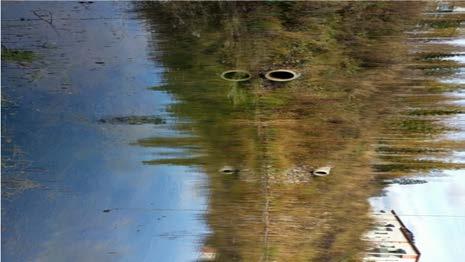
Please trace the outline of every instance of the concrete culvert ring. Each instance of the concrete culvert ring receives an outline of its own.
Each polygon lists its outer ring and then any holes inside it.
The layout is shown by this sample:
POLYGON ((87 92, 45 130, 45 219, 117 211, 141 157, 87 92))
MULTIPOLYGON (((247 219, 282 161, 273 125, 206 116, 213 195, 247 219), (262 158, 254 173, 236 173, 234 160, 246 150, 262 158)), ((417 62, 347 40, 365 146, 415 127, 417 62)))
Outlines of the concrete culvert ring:
POLYGON ((239 172, 239 169, 229 166, 225 166, 223 167, 219 170, 220 172, 228 174, 237 173, 239 172))
POLYGON ((320 167, 316 169, 313 171, 313 175, 316 176, 322 177, 327 176, 330 174, 332 168, 329 166, 323 166, 325 167, 320 167))
POLYGON ((277 70, 273 70, 266 73, 265 78, 271 81, 281 82, 285 82, 294 80, 300 76, 301 75, 291 70, 283 69, 279 69, 277 70))
POLYGON ((227 81, 238 82, 246 81, 250 79, 251 79, 251 75, 248 71, 244 70, 226 70, 228 71, 224 71, 221 75, 221 78, 227 81))

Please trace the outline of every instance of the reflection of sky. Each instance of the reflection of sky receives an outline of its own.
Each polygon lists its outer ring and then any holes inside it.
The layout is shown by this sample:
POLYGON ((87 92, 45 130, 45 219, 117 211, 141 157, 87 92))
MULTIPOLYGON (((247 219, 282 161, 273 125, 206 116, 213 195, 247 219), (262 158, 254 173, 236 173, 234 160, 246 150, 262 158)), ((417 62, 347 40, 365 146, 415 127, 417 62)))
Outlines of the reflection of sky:
POLYGON ((417 158, 420 160, 428 160, 437 161, 445 163, 456 163, 465 164, 465 151, 455 151, 451 152, 450 156, 443 157, 429 156, 417 158))
POLYGON ((463 247, 463 241, 465 234, 465 170, 450 171, 444 171, 445 176, 430 177, 426 179, 429 182, 424 184, 406 185, 393 184, 388 187, 386 191, 386 196, 372 198, 370 202, 375 209, 395 210, 409 229, 414 233, 416 244, 422 254, 421 262, 454 261, 460 261, 465 255, 465 250, 463 247), (450 215, 448 216, 438 216, 436 215, 450 215), (432 216, 421 216, 423 215, 434 215, 432 216))
POLYGON ((465 47, 465 39, 463 38, 455 38, 457 39, 443 40, 437 42, 443 44, 451 45, 459 47, 465 47))
POLYGON ((465 69, 461 68, 463 69, 459 69, 457 73, 455 74, 453 78, 442 79, 444 80, 440 81, 444 83, 457 84, 464 84, 465 86, 465 69))
POLYGON ((442 58, 442 60, 449 61, 453 61, 463 64, 465 64, 465 53, 457 53, 457 54, 453 56, 447 57, 442 58))
POLYGON ((456 130, 450 132, 448 132, 438 138, 439 140, 442 139, 448 140, 463 141, 465 140, 465 114, 459 114, 448 117, 441 122, 443 122, 448 126, 454 129, 456 130), (459 130, 461 132, 454 131, 459 130))
MULTIPOLYGON (((451 140, 465 140, 465 120, 463 114, 458 114, 445 119, 445 124, 457 130, 460 130, 460 132, 450 132, 441 137, 442 139, 451 140)), ((465 68, 461 67, 458 72, 457 72, 451 76, 441 80, 441 82, 455 84, 465 84, 465 68)), ((454 105, 463 106, 465 105, 465 94, 462 92, 454 92, 450 94, 450 98, 454 98, 453 103, 454 105)), ((457 55, 443 58, 443 60, 453 61, 465 66, 465 54, 462 52, 457 52, 457 55)), ((465 39, 458 39, 442 41, 439 43, 442 43, 460 47, 465 47, 465 39)))
MULTIPOLYGON (((385 196, 369 199, 374 209, 395 210, 409 229, 414 233, 416 244, 422 254, 420 262, 435 262, 462 261, 465 256, 464 242, 465 230, 465 170, 442 170, 440 176, 419 177, 429 182, 424 184, 402 185, 396 184, 390 185, 386 190, 385 196)), ((465 114, 457 114, 444 119, 445 124, 455 128, 459 131, 451 132, 441 138, 448 140, 465 140, 465 114)), ((465 151, 456 151, 445 159, 433 159, 435 160, 458 163, 464 163, 465 151)), ((460 84, 465 83, 465 72, 462 68, 459 72, 441 82, 460 84)), ((447 44, 459 47, 465 46, 465 39, 453 39, 444 41, 437 41, 441 44, 447 44)), ((463 105, 464 93, 449 93, 454 99, 454 105, 463 105)), ((465 64, 465 55, 461 54, 443 59, 465 64)))
POLYGON ((36 51, 42 56, 33 67, 20 69, 14 64, 2 65, 2 89, 17 101, 16 115, 5 118, 8 133, 16 145, 20 146, 35 166, 46 170, 43 174, 28 177, 40 183, 41 188, 24 192, 2 203, 2 258, 9 261, 186 261, 195 259, 197 246, 207 229, 199 219, 206 205, 206 198, 201 189, 205 179, 203 174, 185 167, 153 166, 143 165, 141 161, 153 158, 155 151, 128 145, 137 139, 169 132, 169 127, 104 125, 95 123, 101 116, 153 114, 167 116, 163 108, 173 101, 166 93, 146 89, 160 83, 162 68, 146 57, 148 36, 141 21, 132 19, 130 14, 122 12, 126 4, 96 2, 90 5, 81 5, 76 2, 55 2, 39 3, 25 2, 20 3, 2 3, 2 42, 13 48, 23 48, 36 51), (52 11, 59 36, 45 22, 33 18, 31 9, 46 9, 52 11), (26 72, 39 77, 19 79, 26 72), (53 47, 42 49, 44 42, 53 47), (107 213, 101 211, 105 209, 114 209, 107 213), (104 61, 103 65, 94 62, 104 61))
MULTIPOLYGON (((453 77, 446 78, 441 81, 445 83, 458 84, 465 84, 465 69, 461 68, 453 77)), ((452 61, 465 65, 465 54, 463 53, 458 53, 457 55, 449 57, 443 58, 443 60, 452 61)), ((441 41, 441 43, 452 45, 460 47, 465 47, 465 39, 455 39, 453 40, 441 41)))

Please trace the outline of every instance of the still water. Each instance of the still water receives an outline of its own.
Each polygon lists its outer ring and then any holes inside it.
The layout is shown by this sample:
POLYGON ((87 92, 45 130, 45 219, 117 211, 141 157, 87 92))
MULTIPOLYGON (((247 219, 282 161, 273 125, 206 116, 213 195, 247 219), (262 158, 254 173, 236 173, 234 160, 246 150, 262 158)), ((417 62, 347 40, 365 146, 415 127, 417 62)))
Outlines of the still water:
MULTIPOLYGON (((406 225, 414 233, 416 245, 421 249, 422 256, 421 261, 460 261, 465 255, 462 238, 465 233, 465 173, 464 169, 454 170, 449 170, 445 168, 415 172, 413 179, 424 182, 417 184, 394 184, 387 187, 382 196, 370 198, 370 201, 375 210, 388 210, 395 209, 406 225)), ((440 58, 444 61, 455 61, 459 68, 446 76, 440 77, 440 82, 446 83, 463 84, 465 80, 464 72, 465 60, 463 37, 451 40, 444 40, 431 43, 432 47, 436 45, 443 45, 456 51, 451 56, 440 58)), ((438 142, 464 141, 465 113, 461 111, 453 114, 437 118, 447 126, 455 128, 441 136, 437 137, 438 142)), ((434 161, 442 163, 465 163, 465 149, 460 142, 458 147, 449 154, 436 156, 424 155, 419 159, 426 161, 434 161)), ((447 106, 456 106, 463 107, 465 103, 463 92, 446 92, 443 103, 447 106)), ((436 149, 441 148, 436 145, 436 149)))
MULTIPOLYGON (((69 2, 2 2, 2 258, 6 261, 197 261, 205 250, 215 253, 217 261, 358 261, 369 244, 359 239, 371 227, 371 207, 400 209, 404 215, 441 209, 410 210, 405 198, 438 208, 446 201, 444 188, 429 173, 451 173, 441 177, 445 183, 463 185, 463 121, 464 105, 459 98, 463 85, 463 40, 465 15, 461 13, 437 14, 433 3, 381 2, 350 3, 298 2, 165 2, 161 3, 69 2), (286 85, 267 81, 262 77, 269 69, 291 68, 302 75, 286 85), (228 69, 249 70, 252 80, 243 83, 227 82, 219 76, 228 69), (323 178, 311 177, 309 171, 321 165, 333 166, 331 175, 323 178), (435 189, 437 202, 428 201, 423 193, 435 189)), ((433 258, 449 253, 448 261, 459 261, 446 248, 463 240, 461 233, 444 238, 451 226, 412 218, 407 220, 413 231, 422 230, 428 234, 418 234, 418 246, 433 258), (440 239, 445 246, 432 250, 423 237, 440 239)), ((464 199, 459 197, 448 214, 459 215, 464 199)), ((465 220, 455 217, 451 224, 463 227, 465 220)))

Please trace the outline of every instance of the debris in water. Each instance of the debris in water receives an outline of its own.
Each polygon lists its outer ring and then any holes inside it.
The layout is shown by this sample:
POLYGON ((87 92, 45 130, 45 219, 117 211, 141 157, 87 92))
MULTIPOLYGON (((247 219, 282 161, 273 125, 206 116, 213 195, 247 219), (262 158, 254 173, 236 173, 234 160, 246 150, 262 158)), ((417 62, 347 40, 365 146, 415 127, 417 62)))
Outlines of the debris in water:
POLYGON ((155 116, 126 116, 124 117, 103 118, 97 121, 100 123, 117 124, 119 124, 138 125, 145 124, 164 124, 165 122, 162 118, 155 116))
MULTIPOLYGON (((5 199, 7 199, 11 197, 16 194, 21 193, 28 190, 38 188, 40 187, 40 184, 31 180, 24 178, 14 178, 6 177, 2 176, 2 180, 1 183, 2 189, 1 196, 5 199)), ((2 158, 2 165, 4 164, 2 158)))
POLYGON ((35 53, 31 51, 16 49, 14 49, 8 48, 3 45, 2 46, 2 52, 1 56, 2 60, 20 62, 31 62, 37 57, 35 53))

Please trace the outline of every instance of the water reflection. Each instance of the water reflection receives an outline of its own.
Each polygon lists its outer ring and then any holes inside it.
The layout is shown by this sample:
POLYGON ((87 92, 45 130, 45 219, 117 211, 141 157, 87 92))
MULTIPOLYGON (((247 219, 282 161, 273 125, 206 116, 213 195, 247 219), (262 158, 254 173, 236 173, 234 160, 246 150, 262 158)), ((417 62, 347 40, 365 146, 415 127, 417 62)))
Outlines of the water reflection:
POLYGON ((414 40, 418 51, 416 55, 423 65, 417 81, 422 85, 429 84, 432 88, 425 89, 419 88, 414 93, 404 94, 403 101, 412 108, 403 111, 416 132, 408 142, 393 138, 378 150, 385 155, 380 157, 395 164, 390 166, 403 167, 399 175, 415 175, 414 183, 394 184, 387 187, 382 196, 374 197, 370 201, 375 209, 395 209, 415 236, 416 244, 422 253, 421 261, 455 261, 464 255, 461 246, 465 216, 463 202, 464 166, 463 158, 465 145, 463 139, 465 130, 464 126, 463 73, 464 66, 463 55, 463 28, 464 14, 452 13, 448 14, 437 14, 433 17, 427 17, 419 34, 434 38, 434 42, 426 38, 418 44, 418 39, 414 40), (433 75, 429 69, 436 71, 433 75))
MULTIPOLYGON (((462 139, 442 139, 458 130, 446 118, 463 113, 463 105, 443 93, 460 90, 460 83, 444 82, 461 67, 452 55, 462 51, 448 44, 460 45, 462 15, 447 16, 424 14, 435 6, 429 3, 383 2, 163 2, 134 4, 136 12, 127 12, 128 4, 100 3, 48 3, 47 8, 60 15, 55 21, 59 36, 48 24, 33 18, 30 11, 38 6, 19 4, 8 13, 8 39, 12 48, 30 48, 41 55, 45 61, 28 64, 2 62, 3 84, 12 103, 1 115, 7 141, 2 140, 2 163, 20 163, 13 152, 22 147, 33 162, 46 171, 42 181, 38 174, 25 169, 28 187, 18 191, 2 212, 2 218, 7 218, 2 245, 9 260, 164 260, 196 260, 201 249, 216 253, 216 261, 321 261, 358 260, 367 246, 359 238, 370 226, 368 198, 382 189, 384 180, 440 168, 463 169, 462 161, 445 161, 464 146, 462 139), (302 75, 286 84, 266 81, 263 76, 267 71, 280 68, 291 69, 302 75), (251 81, 236 83, 225 81, 219 75, 230 68, 251 72, 251 81), (310 171, 321 164, 335 167, 329 177, 310 177, 310 171), (437 36, 448 37, 449 43, 438 41, 437 36), (47 191, 56 182, 58 191, 47 191), (19 41, 25 34, 31 41, 19 41), (201 216, 209 228, 197 220, 201 216)), ((2 176, 2 189, 14 186, 16 170, 9 169, 7 182, 2 176)))
MULTIPOLYGON (((446 170, 439 173, 434 173, 427 177, 425 184, 402 185, 392 185, 386 191, 384 196, 371 199, 372 205, 378 209, 384 209, 389 210, 394 208, 402 218, 407 227, 414 233, 416 245, 418 246, 422 253, 421 261, 456 261, 465 254, 463 250, 461 240, 465 231, 464 223, 465 215, 463 204, 465 199, 464 192, 465 177, 463 175, 463 171, 451 170, 446 170)), ((419 179, 425 179, 424 176, 419 179)))
MULTIPOLYGON (((448 127, 434 120, 405 115, 398 110, 432 102, 417 95, 426 91, 457 88, 435 81, 436 71, 431 71, 431 49, 413 54, 406 43, 415 26, 426 27, 441 24, 441 34, 455 34, 457 30, 442 30, 461 23, 441 23, 423 14, 431 6, 427 4, 398 3, 160 3, 140 5, 141 13, 157 31, 157 37, 163 38, 161 60, 169 70, 165 75, 166 84, 154 88, 172 93, 179 102, 169 109, 175 115, 188 121, 177 125, 184 137, 154 137, 138 141, 141 146, 190 149, 188 157, 157 159, 147 163, 195 166, 206 172, 210 179, 209 211, 205 218, 212 231, 203 244, 218 253, 217 260, 294 260, 328 261, 336 259, 356 259, 364 248, 359 235, 369 227, 368 206, 364 199, 376 191, 369 166, 372 161, 371 143, 376 142, 380 159, 373 165, 380 177, 400 175, 415 170, 428 170, 440 167, 460 168, 464 165, 416 158, 424 153, 448 153, 450 149, 460 146, 453 141, 439 142, 441 147, 429 144, 434 137, 448 131, 448 127), (302 77, 285 85, 276 85, 261 78, 270 69, 287 68, 302 73, 302 77), (254 77, 249 83, 243 84, 224 82, 219 76, 224 70, 241 69, 250 71, 254 77), (307 179, 310 168, 326 164, 335 165, 334 175, 323 179, 307 179), (239 171, 226 174, 219 171, 225 166, 231 166, 239 171), (380 116, 391 116, 384 122, 377 121, 380 116)), ((437 114, 455 114, 454 109, 440 109, 437 114)), ((431 115, 430 111, 411 111, 410 115, 431 115)))
POLYGON ((153 152, 129 145, 135 140, 158 133, 170 132, 169 123, 174 121, 164 113, 164 107, 173 101, 167 93, 148 90, 152 86, 161 82, 162 65, 146 58, 148 44, 151 40, 142 22, 134 16, 131 3, 97 2, 86 5, 74 2, 2 2, 2 44, 11 49, 29 50, 37 54, 37 59, 31 62, 16 62, 2 59, 2 261, 154 261, 187 261, 196 259, 198 242, 208 230, 198 218, 205 208, 206 198, 202 188, 204 178, 202 174, 182 167, 170 168, 157 166, 143 165, 141 161, 153 157, 153 152), (50 10, 59 35, 46 23, 35 17, 31 10, 50 10), (166 124, 160 123, 156 117, 166 120, 166 124), (148 118, 128 116, 153 116, 148 118), (102 124, 100 119, 110 119, 102 124))

